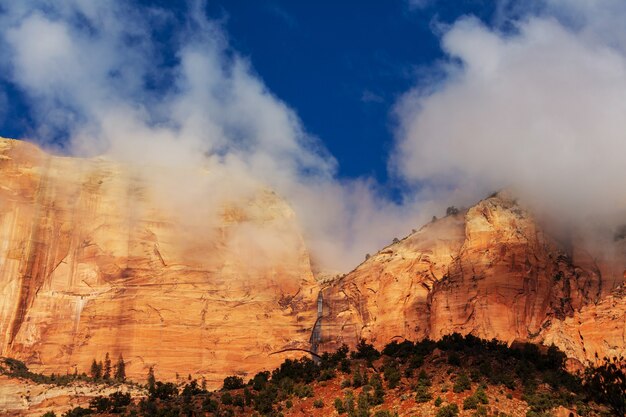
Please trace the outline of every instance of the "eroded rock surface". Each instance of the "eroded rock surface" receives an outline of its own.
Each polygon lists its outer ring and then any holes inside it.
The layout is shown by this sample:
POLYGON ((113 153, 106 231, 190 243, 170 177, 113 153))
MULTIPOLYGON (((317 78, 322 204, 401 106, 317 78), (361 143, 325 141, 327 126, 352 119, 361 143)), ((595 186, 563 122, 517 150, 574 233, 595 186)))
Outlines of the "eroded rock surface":
POLYGON ((353 271, 324 289, 325 310, 320 331, 322 349, 333 349, 342 343, 353 345, 362 337, 381 347, 395 339, 439 338, 450 333, 472 334, 487 339, 495 338, 510 343, 515 340, 542 341, 563 347, 569 355, 583 361, 598 353, 601 357, 605 354, 625 351, 624 324, 626 311, 622 301, 608 294, 623 280, 623 272, 626 268, 626 257, 606 261, 602 269, 591 256, 577 247, 566 249, 537 226, 531 214, 519 207, 513 199, 502 194, 482 201, 465 212, 434 221, 404 239, 389 246, 368 259, 353 271), (580 343, 578 333, 589 335, 580 343), (616 272, 603 275, 602 270, 616 272), (584 260, 576 265, 574 259, 584 260), (575 336, 576 342, 567 342, 575 336))
POLYGON ((314 317, 315 286, 307 253, 290 207, 271 192, 258 190, 246 198, 223 203, 214 216, 214 202, 195 199, 195 210, 178 214, 176 204, 163 204, 163 190, 155 190, 152 181, 131 168, 102 159, 80 159, 51 156, 26 142, 1 139, 0 148, 0 354, 24 360, 33 370, 51 372, 88 371, 92 359, 102 360, 108 351, 114 361, 123 354, 129 376, 143 380, 149 366, 155 365, 158 378, 172 378, 176 373, 206 376, 214 384, 228 374, 247 374, 278 365, 285 356, 269 354, 289 346, 307 346, 314 317))

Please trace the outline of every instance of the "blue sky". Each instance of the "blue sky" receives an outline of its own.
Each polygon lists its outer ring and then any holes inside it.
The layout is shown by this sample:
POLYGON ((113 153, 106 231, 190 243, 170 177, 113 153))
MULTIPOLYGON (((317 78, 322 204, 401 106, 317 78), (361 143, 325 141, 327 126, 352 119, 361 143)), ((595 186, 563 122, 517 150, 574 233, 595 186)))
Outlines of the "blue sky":
MULTIPOLYGON (((489 23, 494 19, 495 3, 487 0, 443 1, 413 8, 406 0, 382 1, 318 1, 314 2, 229 0, 207 2, 204 9, 208 17, 221 23, 232 49, 250 60, 253 69, 273 93, 296 111, 308 132, 318 137, 338 162, 338 177, 373 176, 393 196, 399 196, 388 176, 387 165, 393 142, 394 120, 392 110, 399 96, 424 79, 430 81, 438 60, 443 59, 437 25, 452 23, 462 15, 472 14, 489 23)), ((1 134, 12 137, 30 137, 34 123, 30 116, 33 110, 23 98, 20 89, 5 81, 1 85, 11 106, 5 110, 0 129, 1 134)), ((159 43, 159 54, 165 66, 173 56, 171 35, 185 23, 187 8, 184 2, 140 1, 144 7, 160 7, 176 14, 177 20, 164 25, 153 27, 155 40, 159 43)), ((170 81, 165 78, 154 84, 154 88, 166 90, 170 81)))

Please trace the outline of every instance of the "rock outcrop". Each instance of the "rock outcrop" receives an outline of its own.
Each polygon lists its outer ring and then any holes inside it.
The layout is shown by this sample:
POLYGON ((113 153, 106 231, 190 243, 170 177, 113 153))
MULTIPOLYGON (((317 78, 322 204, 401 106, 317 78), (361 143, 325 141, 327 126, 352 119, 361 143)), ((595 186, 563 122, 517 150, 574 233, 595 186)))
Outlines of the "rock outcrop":
POLYGON ((132 168, 101 159, 80 159, 53 156, 26 142, 0 139, 0 353, 23 360, 35 371, 58 372, 88 371, 92 359, 102 360, 108 351, 114 362, 122 354, 129 377, 143 380, 149 367, 154 365, 158 377, 168 379, 179 373, 205 376, 214 385, 226 375, 247 374, 278 365, 285 356, 269 354, 287 347, 307 346, 314 319, 315 282, 311 272, 309 258, 290 207, 273 193, 260 189, 243 199, 229 200, 216 209, 215 202, 194 198, 194 212, 160 195, 170 190, 156 190, 153 181, 132 168))
POLYGON ((533 216, 505 194, 495 195, 462 212, 435 221, 378 252, 342 278, 320 284, 313 277, 307 251, 291 208, 273 193, 259 186, 218 198, 210 193, 179 192, 197 186, 176 182, 193 178, 212 178, 213 173, 191 171, 180 176, 166 170, 137 169, 101 158, 82 159, 53 156, 26 142, 0 139, 0 355, 24 360, 35 372, 87 372, 93 359, 102 360, 108 351, 114 362, 123 355, 129 377, 142 380, 151 365, 161 379, 172 379, 175 374, 203 377, 214 387, 228 374, 248 375, 277 366, 288 355, 297 355, 297 349, 333 350, 344 342, 353 347, 362 337, 381 347, 395 339, 437 339, 454 331, 509 342, 523 340, 556 345, 581 362, 626 353, 626 302, 621 286, 626 268, 626 241, 609 255, 593 256, 582 245, 561 243, 539 227, 533 216))
POLYGON ((394 243, 368 259, 354 270, 323 290, 324 308, 320 328, 322 349, 333 349, 344 342, 352 346, 362 337, 381 347, 395 339, 439 338, 446 334, 457 332, 511 343, 515 340, 555 343, 573 357, 585 362, 596 354, 625 353, 624 323, 626 312, 622 300, 607 295, 623 278, 623 272, 626 268, 626 257, 611 261, 604 271, 620 270, 619 276, 605 276, 590 255, 577 248, 566 249, 537 226, 537 222, 511 198, 501 194, 482 201, 465 212, 436 220, 402 240, 394 243), (606 332, 594 327, 600 316, 606 332), (577 265, 573 259, 585 260, 577 265))

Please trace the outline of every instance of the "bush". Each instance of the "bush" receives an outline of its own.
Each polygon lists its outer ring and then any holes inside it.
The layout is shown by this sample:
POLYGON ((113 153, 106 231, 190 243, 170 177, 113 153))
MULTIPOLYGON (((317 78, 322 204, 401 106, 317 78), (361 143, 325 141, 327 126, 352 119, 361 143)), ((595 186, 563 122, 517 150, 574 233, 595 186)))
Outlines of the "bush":
POLYGON ((228 392, 226 392, 222 394, 221 399, 221 403, 225 405, 232 405, 233 403, 233 399, 232 395, 228 392))
POLYGON ((151 399, 159 399, 163 401, 167 401, 178 395, 178 390, 175 384, 170 382, 166 383, 163 383, 159 381, 155 383, 155 389, 153 393, 151 393, 151 399))
POLYGON ((63 417, 81 417, 92 414, 92 411, 88 409, 83 408, 79 406, 71 410, 68 410, 65 414, 64 412, 63 417))
POLYGON ((418 384, 416 392, 415 401, 419 403, 424 403, 429 401, 433 398, 429 390, 428 386, 422 385, 423 384, 418 384))
POLYGON ((481 405, 479 405, 477 409, 472 415, 472 417, 488 417, 488 410, 485 406, 481 405))
POLYGON ((584 386, 589 396, 592 398, 609 405, 616 415, 626 415, 626 360, 623 358, 614 358, 612 359, 605 358, 604 363, 597 367, 588 369, 585 374, 584 381, 584 386))
POLYGON ((384 399, 385 393, 381 379, 378 374, 374 374, 371 379, 371 385, 373 389, 373 394, 370 399, 371 405, 378 405, 384 403, 384 399))
POLYGON ((370 405, 366 394, 362 392, 361 392, 358 397, 357 404, 357 410, 356 417, 369 417, 370 413, 370 405))
POLYGON ((356 368, 353 374, 352 385, 354 388, 358 388, 367 383, 365 381, 366 377, 361 372, 359 368, 356 368))
POLYGON ((454 206, 449 206, 446 210, 446 216, 448 216, 453 215, 453 216, 458 214, 459 212, 458 208, 457 208, 454 206))
POLYGON ((397 387, 401 379, 401 374, 397 364, 395 361, 392 360, 387 362, 383 369, 384 377, 387 382, 388 388, 393 389, 397 387))
POLYGON ((325 369, 321 371, 321 372, 317 379, 319 380, 317 381, 326 381, 334 379, 336 375, 335 371, 331 369, 325 369))
POLYGON ((269 380, 271 375, 269 371, 264 371, 258 373, 250 380, 249 385, 252 385, 252 388, 256 391, 260 391, 265 387, 269 380))
POLYGON ((455 404, 447 404, 449 405, 445 405, 438 410, 437 411, 436 417, 457 417, 459 414, 459 407, 455 404))
POLYGON ((397 414, 392 414, 390 411, 386 410, 378 410, 374 415, 374 417, 397 417, 397 414))
POLYGON ((232 404, 237 407, 239 407, 243 409, 245 404, 244 399, 241 395, 235 395, 232 400, 232 404))
POLYGON ((322 408, 324 407, 324 403, 322 399, 317 399, 313 402, 313 406, 316 408, 322 408))
POLYGON ((308 385, 300 384, 298 384, 294 386, 294 393, 297 397, 302 398, 308 398, 313 397, 314 394, 312 386, 308 385))
POLYGON ((453 388, 453 392, 456 393, 460 393, 466 390, 470 390, 471 388, 471 383, 469 379, 465 373, 460 373, 462 374, 459 374, 455 381, 453 388))
POLYGON ((335 398, 334 401, 334 406, 338 414, 342 414, 346 412, 346 409, 343 402, 340 398, 335 398))
POLYGON ((418 376, 418 384, 421 384, 427 386, 431 386, 431 380, 428 374, 423 370, 421 370, 418 376))
POLYGON ((437 397, 434 402, 434 404, 436 407, 440 407, 443 401, 441 397, 437 397))
POLYGON ((240 389, 244 387, 245 386, 242 378, 241 378, 237 376, 229 376, 224 379, 223 384, 223 390, 231 390, 240 389))
POLYGON ((478 399, 474 396, 473 395, 468 397, 463 401, 463 408, 464 410, 469 409, 477 409, 479 403, 478 399))
POLYGON ((457 417, 458 415, 459 410, 457 405, 455 404, 449 404, 447 405, 442 407, 437 411, 436 416, 437 417, 457 417))
POLYGON ((457 367, 461 365, 461 360, 459 355, 455 352, 452 352, 448 354, 447 363, 453 366, 457 366, 457 367))
POLYGON ((481 385, 476 391, 474 394, 474 395, 481 404, 488 404, 489 402, 487 395, 483 387, 481 385))
POLYGON ((527 402, 530 408, 530 411, 541 414, 540 413, 546 412, 559 405, 558 400, 548 393, 543 392, 541 393, 535 393, 529 394, 525 393, 522 397, 523 400, 527 402))
POLYGON ((345 403, 345 408, 349 416, 354 416, 355 412, 354 396, 352 392, 348 391, 345 396, 345 400, 344 405, 345 403))
POLYGON ((373 344, 368 344, 365 339, 361 339, 356 347, 356 352, 351 352, 351 357, 354 359, 363 359, 370 363, 380 357, 380 352, 374 348, 373 344))

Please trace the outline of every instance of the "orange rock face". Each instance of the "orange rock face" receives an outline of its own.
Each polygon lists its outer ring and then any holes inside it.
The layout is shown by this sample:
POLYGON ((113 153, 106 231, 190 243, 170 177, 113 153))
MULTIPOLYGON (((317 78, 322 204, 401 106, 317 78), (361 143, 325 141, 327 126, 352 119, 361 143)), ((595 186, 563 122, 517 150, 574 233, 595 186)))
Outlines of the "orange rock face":
MULTIPOLYGON (((620 350, 624 353, 624 322, 626 311, 623 303, 603 298, 616 282, 621 282, 621 276, 603 276, 591 256, 576 255, 586 263, 577 266, 561 246, 538 227, 532 216, 507 197, 497 196, 480 202, 465 213, 438 220, 374 255, 350 273, 323 290, 325 312, 321 321, 321 344, 323 349, 333 349, 342 343, 353 345, 362 337, 380 347, 397 338, 418 339, 426 337, 437 339, 446 334, 457 332, 510 342, 517 340, 543 341, 564 347, 571 356, 581 360, 589 359, 589 352, 603 354, 620 350), (589 334, 576 348, 567 346, 566 340, 579 332, 589 334), (608 335, 594 327, 594 313, 590 311, 602 312, 603 321, 602 328, 611 329, 608 335)), ((626 265, 626 257, 611 263, 622 263, 621 271, 626 265)))
MULTIPOLYGON (((318 285, 312 274, 308 255, 291 208, 274 194, 259 187, 223 198, 211 193, 182 193, 213 182, 178 183, 170 171, 138 170, 103 159, 81 159, 50 156, 29 143, 0 139, 0 355, 23 359, 33 370, 49 372, 87 371, 93 359, 102 360, 108 351, 114 361, 123 354, 130 377, 141 381, 151 365, 160 379, 172 379, 175 374, 203 377, 214 387, 228 374, 248 375, 277 366, 292 349, 332 350, 343 343, 353 346, 363 337, 380 347, 395 339, 437 338, 455 332, 508 341, 521 340, 556 344, 570 356, 584 362, 608 355, 625 354, 626 306, 621 288, 626 268, 626 246, 598 259, 576 244, 565 247, 538 227, 532 216, 503 194, 488 198, 465 212, 437 220, 377 253, 341 279, 318 285)), ((212 172, 188 172, 183 178, 214 178, 212 172)))
POLYGON ((0 354, 24 359, 33 369, 54 372, 88 371, 92 359, 102 360, 108 351, 114 361, 122 354, 127 364, 127 375, 137 379, 145 377, 148 367, 154 365, 159 378, 172 378, 175 373, 206 376, 214 384, 226 375, 251 373, 280 364, 285 356, 268 354, 290 346, 307 346, 314 317, 315 286, 307 253, 290 208, 273 193, 259 190, 244 201, 235 200, 219 208, 216 221, 204 221, 201 208, 214 206, 211 201, 198 201, 199 222, 188 214, 181 216, 161 203, 151 183, 128 168, 102 159, 88 160, 50 156, 29 143, 1 139, 0 148, 0 354))

